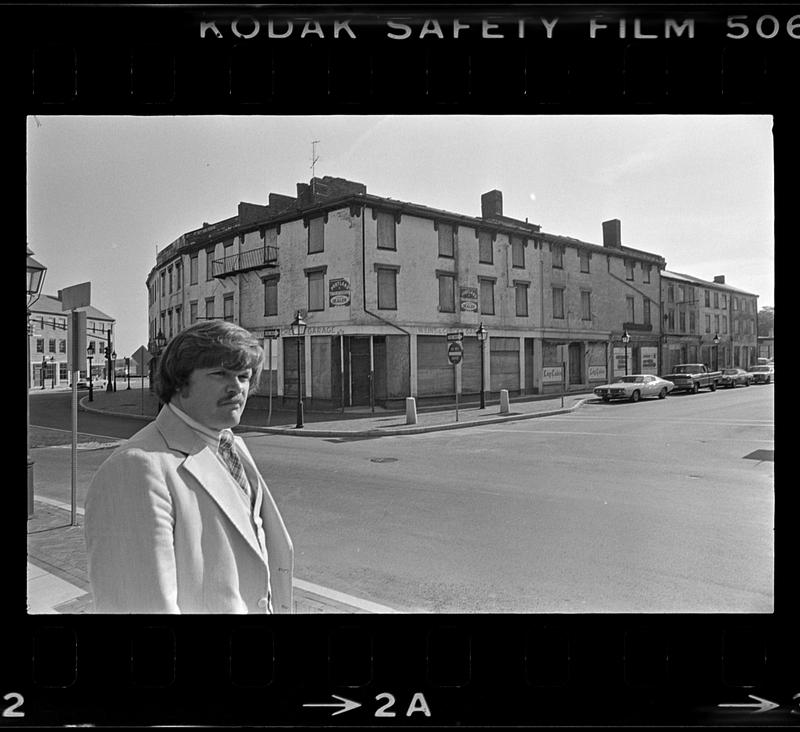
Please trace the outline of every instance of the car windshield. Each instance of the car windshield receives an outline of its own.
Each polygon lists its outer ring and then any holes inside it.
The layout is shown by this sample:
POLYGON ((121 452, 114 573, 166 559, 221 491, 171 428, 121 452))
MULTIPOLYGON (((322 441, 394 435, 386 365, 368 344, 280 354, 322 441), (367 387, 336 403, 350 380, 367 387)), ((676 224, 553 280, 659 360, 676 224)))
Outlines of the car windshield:
POLYGON ((624 376, 619 379, 619 382, 624 383, 644 383, 644 377, 640 375, 632 375, 630 376, 624 376))
POLYGON ((723 369, 722 373, 725 375, 735 375, 738 373, 738 369, 723 369))
POLYGON ((751 372, 768 372, 771 368, 767 366, 755 366, 751 368, 751 372))

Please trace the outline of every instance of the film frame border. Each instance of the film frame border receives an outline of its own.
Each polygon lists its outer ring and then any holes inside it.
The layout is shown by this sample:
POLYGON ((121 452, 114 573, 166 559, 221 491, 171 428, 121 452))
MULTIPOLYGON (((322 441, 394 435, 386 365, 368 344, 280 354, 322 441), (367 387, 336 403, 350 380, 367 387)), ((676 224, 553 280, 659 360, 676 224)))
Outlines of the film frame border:
MULTIPOLYGON (((266 626, 255 618, 14 616, 2 692, 9 709, 26 717, 3 716, 0 725, 147 724, 393 725, 688 724, 752 724, 754 708, 723 714, 718 707, 722 700, 779 699, 784 712, 797 713, 799 637, 792 621, 797 608, 788 589, 797 540, 788 535, 796 498, 776 491, 775 614, 767 616, 503 616, 499 625, 496 616, 306 616, 295 625, 277 616, 266 626), (333 715, 335 707, 303 710, 304 703, 333 704, 338 697, 357 700, 362 710, 333 715)), ((517 38, 501 55, 486 54, 486 37, 408 39, 389 45, 379 21, 395 12, 417 30, 427 18, 452 18, 451 9, 394 5, 389 10, 361 9, 363 46, 347 50, 346 39, 290 39, 281 47, 228 35, 219 50, 199 38, 199 23, 216 17, 218 6, 97 8, 77 5, 53 9, 43 21, 18 8, 12 14, 34 31, 3 48, 15 114, 277 114, 412 113, 603 114, 772 114, 775 120, 776 241, 789 241, 793 200, 788 185, 797 171, 797 118, 789 99, 798 68, 798 41, 787 33, 788 17, 800 14, 800 6, 664 4, 634 11, 644 24, 678 13, 697 17, 699 28, 721 28, 728 17, 747 15, 750 36, 727 40, 723 32, 692 46, 686 38, 626 39, 599 36, 591 49, 581 27, 592 8, 559 6, 565 36, 550 43, 517 38), (782 19, 780 36, 759 37, 753 23, 767 15, 782 19), (111 34, 132 17, 150 21, 111 34), (397 53, 405 51, 408 63, 396 68, 397 53)), ((501 19, 500 28, 515 29, 501 18, 519 14, 519 7, 471 7, 472 16, 501 19)), ((339 9, 303 5, 301 17, 318 18, 326 30, 339 9)), ((630 16, 630 5, 603 6, 603 14, 630 16)), ((244 5, 225 12, 245 17, 255 12, 244 5)), ((10 140, 20 141, 20 124, 11 123, 10 140)))

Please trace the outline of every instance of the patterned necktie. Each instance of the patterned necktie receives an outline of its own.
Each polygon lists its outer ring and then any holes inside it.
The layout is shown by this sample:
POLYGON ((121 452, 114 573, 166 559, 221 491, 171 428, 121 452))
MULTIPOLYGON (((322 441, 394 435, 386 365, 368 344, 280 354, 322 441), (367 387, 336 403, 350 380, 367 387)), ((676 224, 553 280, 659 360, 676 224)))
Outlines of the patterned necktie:
POLYGON ((253 501, 249 483, 240 459, 235 449, 232 432, 223 431, 220 436, 218 452, 233 477, 242 489, 249 501, 253 501))

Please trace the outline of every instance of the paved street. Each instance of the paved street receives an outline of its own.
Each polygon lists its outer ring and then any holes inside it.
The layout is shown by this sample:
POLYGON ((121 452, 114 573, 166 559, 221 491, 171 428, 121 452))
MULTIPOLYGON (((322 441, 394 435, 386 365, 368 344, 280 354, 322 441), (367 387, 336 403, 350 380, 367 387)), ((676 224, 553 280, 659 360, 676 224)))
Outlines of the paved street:
MULTIPOLYGON (((307 437, 247 432, 243 434, 274 494, 294 540, 298 578, 404 611, 449 612, 704 612, 747 613, 772 611, 774 478, 774 385, 630 403, 600 403, 591 398, 570 414, 413 435, 372 437, 307 437)), ((50 497, 69 502, 69 450, 53 447, 33 450, 37 480, 50 497)), ((79 506, 93 470, 108 455, 108 449, 86 449, 79 458, 79 506)), ((132 422, 131 433, 143 424, 132 422)))

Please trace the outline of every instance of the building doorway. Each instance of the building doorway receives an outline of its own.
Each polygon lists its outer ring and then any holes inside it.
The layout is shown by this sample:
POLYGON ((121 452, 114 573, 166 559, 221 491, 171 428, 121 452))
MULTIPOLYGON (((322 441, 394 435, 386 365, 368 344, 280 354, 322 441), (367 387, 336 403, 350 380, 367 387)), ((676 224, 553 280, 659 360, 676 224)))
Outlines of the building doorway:
POLYGON ((583 347, 581 343, 571 343, 568 348, 569 380, 569 385, 582 384, 584 381, 583 347))

